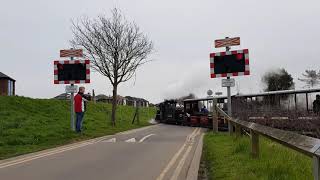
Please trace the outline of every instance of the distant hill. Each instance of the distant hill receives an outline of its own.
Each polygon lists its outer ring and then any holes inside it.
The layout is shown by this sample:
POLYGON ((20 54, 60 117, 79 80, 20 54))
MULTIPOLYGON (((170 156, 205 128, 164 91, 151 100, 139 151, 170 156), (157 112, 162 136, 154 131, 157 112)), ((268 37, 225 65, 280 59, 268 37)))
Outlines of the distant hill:
POLYGON ((135 111, 134 107, 128 106, 118 106, 117 112, 117 125, 115 128, 111 127, 110 119, 111 113, 111 104, 99 103, 95 104, 91 103, 88 104, 88 110, 86 113, 84 120, 84 130, 82 135, 78 135, 70 130, 70 102, 51 99, 34 99, 22 97, 0 97, 0 159, 26 153, 40 150, 72 142, 96 137, 111 134, 122 131, 149 125, 148 121, 155 116, 155 108, 142 108, 140 111, 140 125, 130 125, 135 111))

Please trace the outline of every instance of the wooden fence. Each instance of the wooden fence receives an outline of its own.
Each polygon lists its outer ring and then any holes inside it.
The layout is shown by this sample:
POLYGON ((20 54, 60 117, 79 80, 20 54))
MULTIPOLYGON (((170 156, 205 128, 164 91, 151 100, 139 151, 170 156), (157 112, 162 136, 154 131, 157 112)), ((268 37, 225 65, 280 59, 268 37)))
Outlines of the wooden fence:
POLYGON ((217 106, 215 106, 215 110, 213 116, 213 130, 218 132, 218 119, 220 115, 228 121, 229 129, 229 133, 231 134, 235 133, 237 137, 241 136, 242 130, 246 130, 250 133, 249 135, 251 139, 251 153, 254 158, 259 158, 259 134, 267 138, 277 142, 287 147, 295 150, 308 156, 313 158, 313 174, 315 180, 320 180, 320 139, 310 137, 298 134, 293 132, 287 131, 265 126, 255 123, 232 118, 229 116, 221 109, 217 106))

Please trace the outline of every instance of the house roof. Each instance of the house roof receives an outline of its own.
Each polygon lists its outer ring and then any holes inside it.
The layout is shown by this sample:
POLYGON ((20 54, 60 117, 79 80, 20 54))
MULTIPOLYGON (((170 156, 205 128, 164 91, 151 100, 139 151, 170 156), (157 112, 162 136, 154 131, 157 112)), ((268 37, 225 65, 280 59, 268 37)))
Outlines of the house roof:
POLYGON ((66 93, 63 93, 59 95, 53 98, 53 99, 57 99, 61 100, 70 99, 70 94, 66 93))
POLYGON ((14 79, 8 76, 1 72, 0 73, 0 79, 8 79, 14 81, 16 81, 14 79))
POLYGON ((130 101, 141 101, 148 102, 148 101, 142 98, 133 97, 129 96, 125 96, 125 100, 126 99, 130 101))

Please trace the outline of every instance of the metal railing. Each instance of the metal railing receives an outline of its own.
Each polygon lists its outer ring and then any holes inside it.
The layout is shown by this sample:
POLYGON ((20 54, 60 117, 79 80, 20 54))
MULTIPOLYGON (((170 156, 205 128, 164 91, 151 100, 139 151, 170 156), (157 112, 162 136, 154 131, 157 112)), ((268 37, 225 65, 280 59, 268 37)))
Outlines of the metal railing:
POLYGON ((221 109, 216 105, 215 111, 213 114, 213 130, 218 132, 218 117, 222 116, 229 122, 229 130, 230 134, 235 133, 237 137, 242 135, 241 134, 242 129, 246 129, 250 132, 251 146, 251 153, 252 157, 257 158, 259 157, 259 134, 267 138, 277 142, 291 149, 293 149, 308 156, 313 158, 313 175, 315 180, 320 180, 320 139, 298 134, 293 132, 278 129, 265 126, 255 123, 232 118, 229 116, 221 109))

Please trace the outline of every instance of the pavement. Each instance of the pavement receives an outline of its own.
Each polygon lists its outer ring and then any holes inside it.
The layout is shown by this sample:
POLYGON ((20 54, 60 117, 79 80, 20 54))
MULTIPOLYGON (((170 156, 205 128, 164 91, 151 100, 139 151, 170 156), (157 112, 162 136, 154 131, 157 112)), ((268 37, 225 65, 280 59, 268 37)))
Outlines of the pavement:
POLYGON ((204 129, 194 127, 190 127, 160 124, 144 128, 138 129, 100 138, 73 144, 40 152, 0 161, 0 180, 19 180, 23 179, 34 180, 104 180, 125 180, 129 179, 134 180, 177 180, 194 179, 192 177, 196 177, 198 164, 202 146, 202 136, 204 129))

